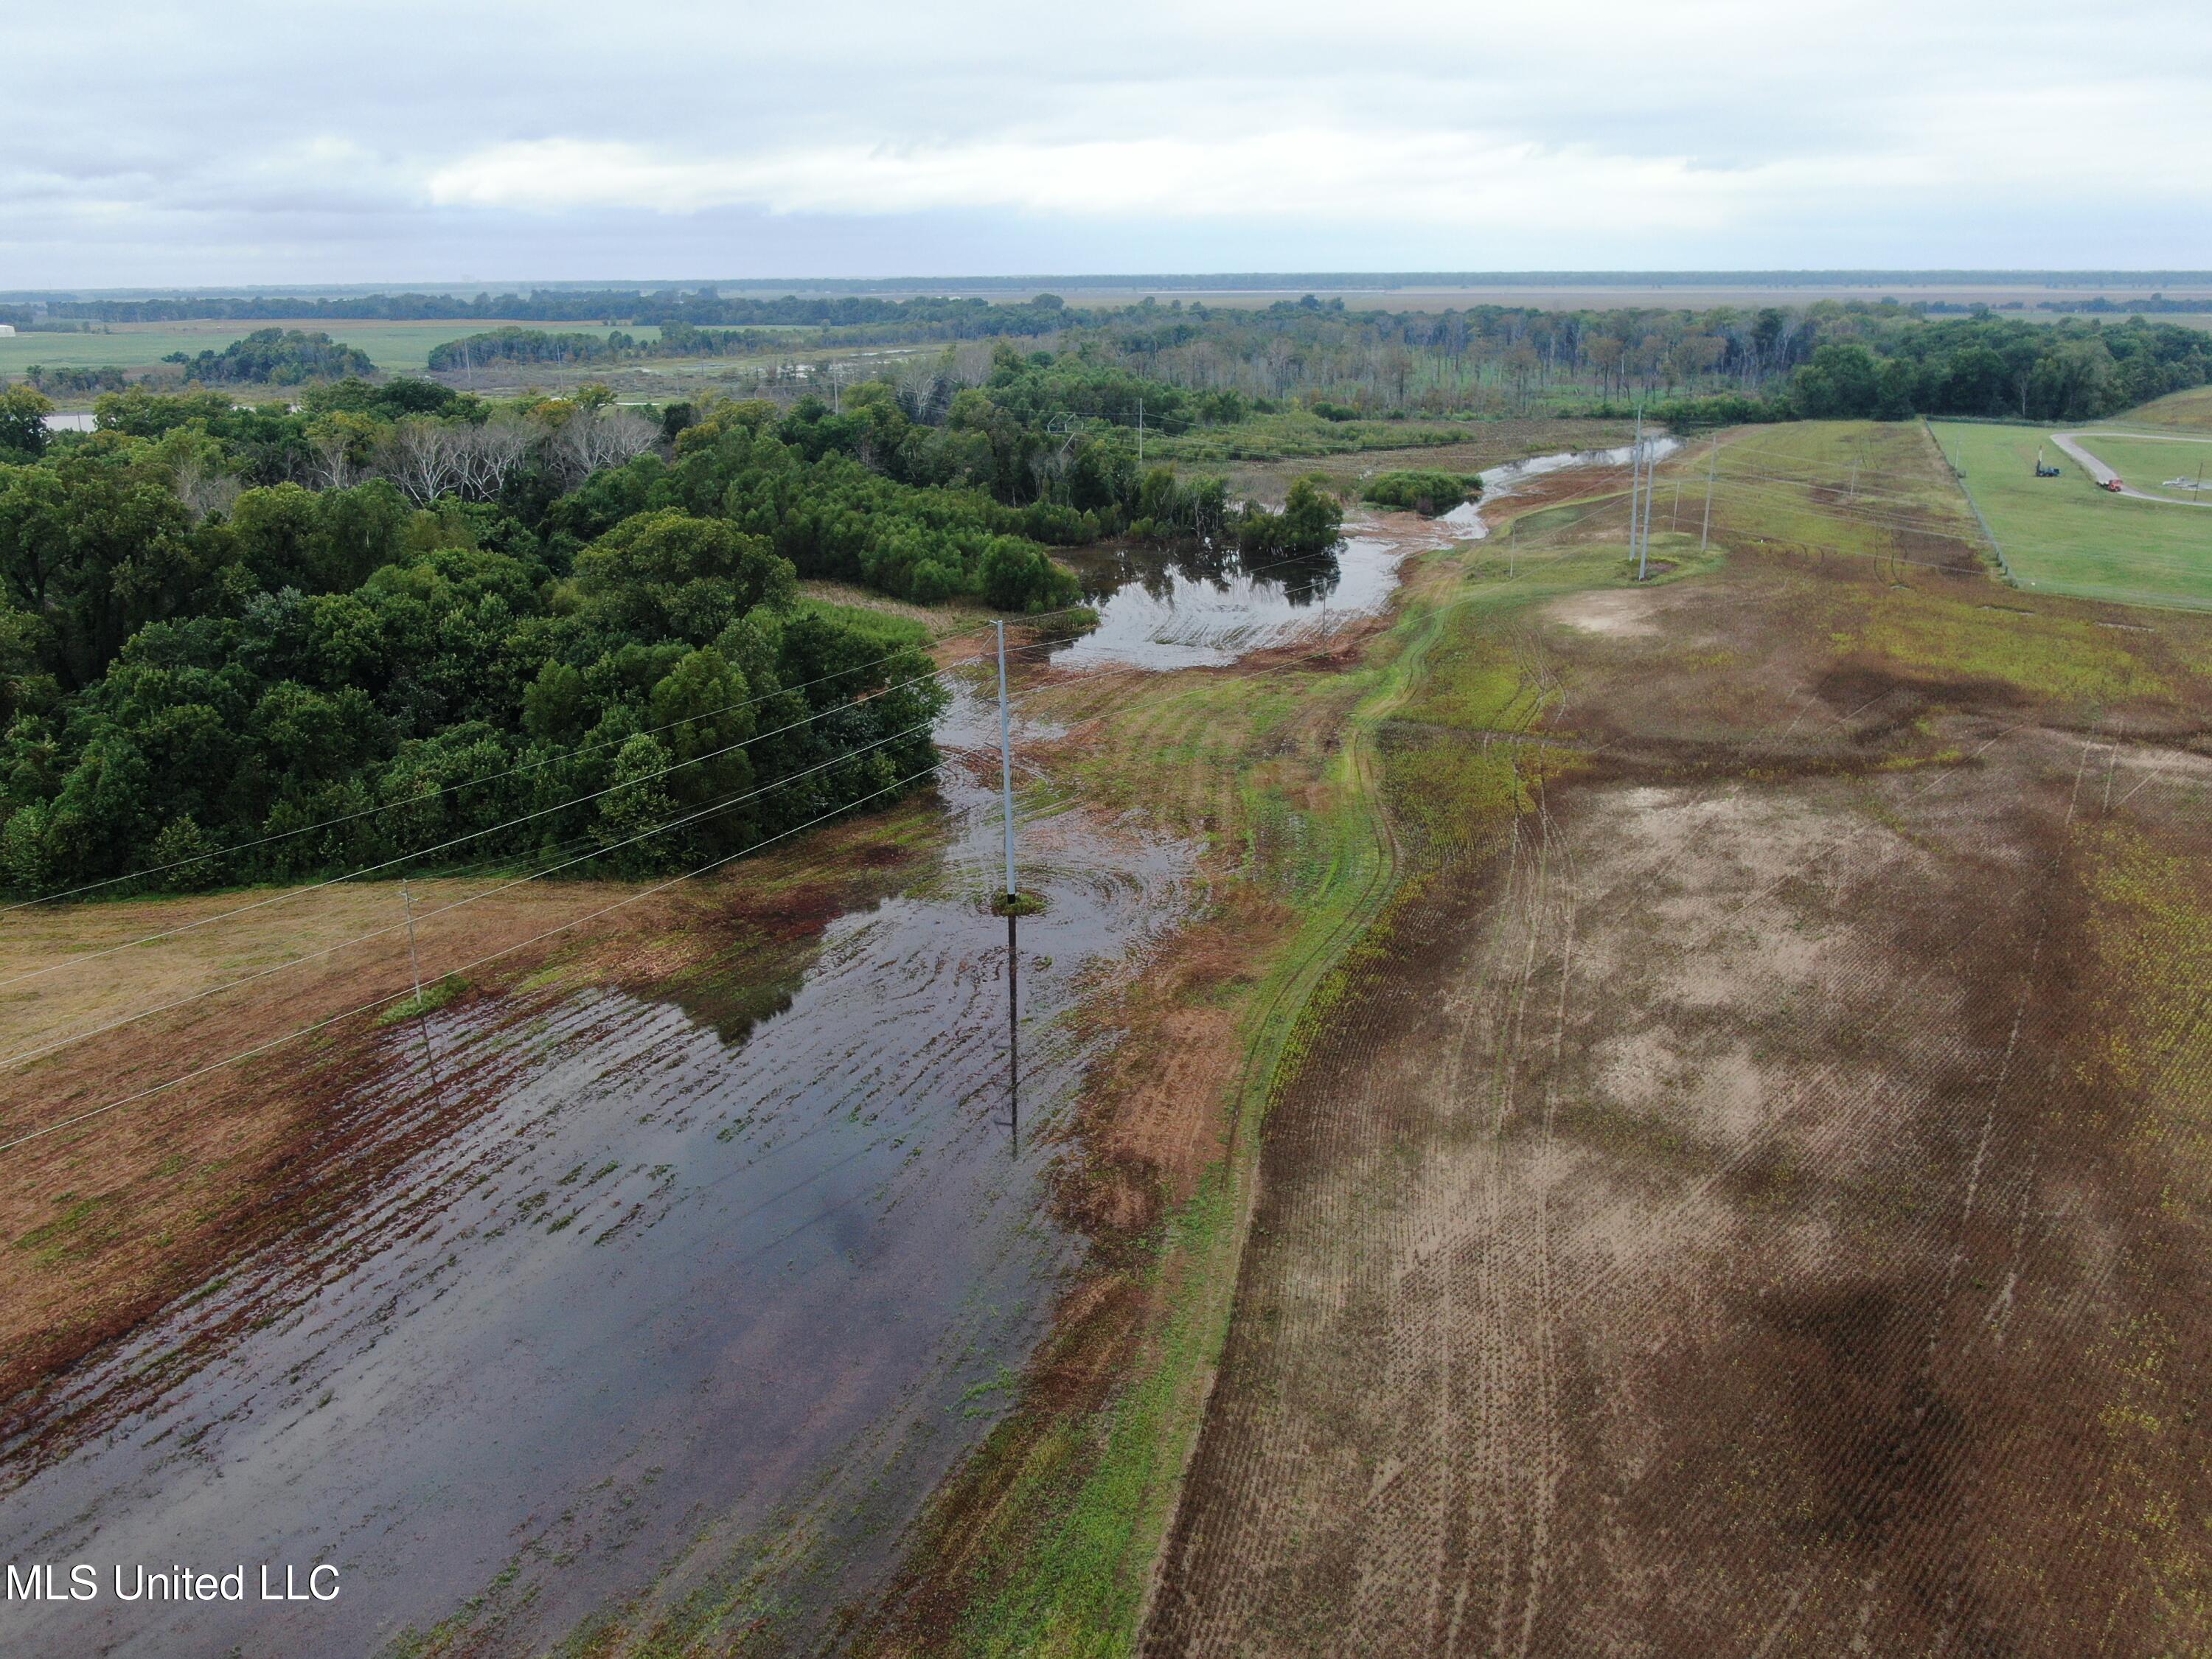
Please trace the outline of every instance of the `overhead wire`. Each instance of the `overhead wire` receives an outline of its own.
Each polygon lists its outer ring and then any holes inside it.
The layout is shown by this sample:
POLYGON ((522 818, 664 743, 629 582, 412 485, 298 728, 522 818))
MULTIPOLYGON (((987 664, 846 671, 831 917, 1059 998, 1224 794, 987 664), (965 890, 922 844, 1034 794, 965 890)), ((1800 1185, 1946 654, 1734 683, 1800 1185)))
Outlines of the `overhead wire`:
MULTIPOLYGON (((532 772, 626 742, 635 736, 649 735, 757 705, 772 698, 841 678, 927 647, 915 644, 770 692, 685 715, 659 726, 567 750, 562 753, 456 781, 430 793, 398 802, 385 802, 218 848, 0 906, 0 915, 128 881, 137 880, 350 822, 364 817, 437 800, 457 791, 532 772)), ((927 643, 933 647, 988 630, 988 623, 927 643)))
MULTIPOLYGON (((568 810, 619 790, 660 778, 875 701, 918 684, 946 675, 980 658, 941 665, 764 732, 756 732, 732 744, 612 785, 427 846, 166 929, 93 951, 74 953, 58 962, 0 981, 0 989, 147 944, 154 943, 429 856, 449 848, 568 810)), ((283 832, 288 836, 350 821, 371 811, 399 811, 430 803, 455 790, 536 769, 627 741, 628 738, 582 746, 525 765, 459 781, 436 792, 331 818, 283 832)), ((1 915, 115 883, 138 878, 263 843, 252 842, 115 877, 84 886, 0 908, 1 915)), ((650 735, 745 708, 783 693, 779 691, 682 717, 631 735, 650 735)), ((1319 556, 1302 555, 1239 568, 1249 576, 1288 564, 1313 562, 1319 556)), ((782 690, 796 691, 905 653, 893 653, 837 673, 800 683, 782 690)), ((1009 648, 1017 653, 1054 650, 1063 641, 1043 638, 1009 648)), ((1072 606, 1052 611, 1024 614, 1019 620, 1029 624, 1087 607, 1072 606)), ((963 639, 982 630, 978 628, 945 636, 946 641, 963 639)))
MULTIPOLYGON (((545 930, 522 941, 443 970, 435 977, 443 978, 466 972, 565 931, 585 923, 723 866, 807 828, 850 811, 854 807, 937 773, 944 763, 941 757, 928 766, 884 787, 735 852, 722 855, 696 868, 652 885, 608 905, 545 930)), ((161 1083, 140 1090, 103 1105, 0 1143, 0 1153, 185 1084, 345 1020, 415 995, 411 988, 374 1000, 261 1043, 255 1044, 161 1083)), ((41 1049, 0 1059, 0 1066, 33 1058, 149 1016, 173 1008, 269 975, 313 958, 302 957, 273 969, 154 1009, 146 1010, 113 1024, 80 1033, 41 1049)), ((1237 675, 1224 676, 1223 679, 1244 679, 1274 672, 1335 653, 1335 646, 1332 645, 1237 675)), ((738 804, 734 800, 705 809, 686 818, 663 824, 630 839, 639 841, 738 804)), ((1157 672, 1142 664, 1133 664, 1119 669, 1108 670, 1098 675, 1086 675, 1081 684, 1094 684, 1099 679, 1132 673, 1157 672)), ((475 900, 507 889, 501 887, 428 913, 422 920, 446 914, 475 900)), ((1060 687, 1052 686, 1034 688, 1018 701, 1024 702, 1060 687)), ((550 872, 539 872, 507 885, 512 886, 550 872)), ((854 750, 837 758, 841 761, 852 758, 864 750, 854 750)), ((344 947, 343 944, 319 955, 325 956, 344 947)), ((378 934, 397 931, 397 927, 378 930, 378 934)), ((360 939, 347 943, 361 943, 360 939)))
MULTIPOLYGON (((930 730, 932 722, 923 722, 860 746, 765 786, 729 798, 625 838, 595 847, 593 850, 421 914, 411 920, 423 923, 566 868, 601 857, 645 839, 682 828, 844 763, 873 750, 930 730)), ((402 930, 410 923, 395 923, 173 1000, 32 1048, 0 1056, 0 1068, 10 1067, 137 1022, 279 974, 402 930)))

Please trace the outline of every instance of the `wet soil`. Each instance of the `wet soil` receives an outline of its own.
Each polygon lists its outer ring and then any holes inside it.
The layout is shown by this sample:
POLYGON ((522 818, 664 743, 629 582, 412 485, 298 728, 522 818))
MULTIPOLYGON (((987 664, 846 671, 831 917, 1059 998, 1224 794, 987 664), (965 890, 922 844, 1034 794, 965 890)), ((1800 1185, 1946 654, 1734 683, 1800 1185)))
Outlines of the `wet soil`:
POLYGON ((762 1006, 739 963, 646 997, 611 988, 502 1006, 479 1002, 428 1017, 431 1062, 394 1042, 385 1080, 346 1090, 342 1109, 407 1144, 378 1184, 309 1232, 274 1243, 40 1395, 11 1444, 0 1542, 9 1559, 338 1562, 347 1585, 339 1602, 304 1611, 199 1605, 161 1614, 112 1604, 9 1611, 11 1651, 362 1653, 411 1630, 465 1651, 537 1650, 592 1621, 649 1623, 698 1588, 752 1584, 796 1642, 878 1573, 913 1506, 1001 1407, 1000 1377, 1033 1347, 1071 1245, 1042 1201, 1054 1134, 1102 1033, 1066 1018, 1117 962, 1180 916, 1189 855, 1174 844, 1050 810, 1025 830, 1024 882, 1048 907, 1021 923, 1024 1136, 1007 1131, 1006 930, 984 902, 999 846, 994 790, 958 754, 985 721, 963 703, 947 725, 952 847, 878 906, 832 920, 793 985, 762 1006), (453 1096, 479 1103, 416 1133, 453 1096))

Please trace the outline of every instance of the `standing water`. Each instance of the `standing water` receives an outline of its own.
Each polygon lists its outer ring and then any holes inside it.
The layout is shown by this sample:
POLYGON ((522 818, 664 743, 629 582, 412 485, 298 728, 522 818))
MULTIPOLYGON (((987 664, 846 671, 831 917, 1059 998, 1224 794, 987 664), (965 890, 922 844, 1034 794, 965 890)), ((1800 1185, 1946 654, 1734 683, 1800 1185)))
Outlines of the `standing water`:
POLYGON ((1275 559, 1249 568, 1235 550, 1190 545, 1172 550, 1120 546, 1070 555, 1099 625, 1055 654, 1054 665, 1073 670, 1127 665, 1161 670, 1225 666, 1248 653, 1313 638, 1352 619, 1379 611, 1394 589, 1406 548, 1378 538, 1353 536, 1329 554, 1313 558, 1275 559))
MULTIPOLYGON (((1534 480, 1571 468, 1626 466, 1631 463, 1632 446, 1613 448, 1565 452, 1540 456, 1487 470, 1480 475, 1483 487, 1480 500, 1466 503, 1437 518, 1438 527, 1462 540, 1478 540, 1488 536, 1482 509, 1510 497, 1534 480)), ((1681 448, 1680 441, 1669 436, 1645 440, 1646 451, 1656 459, 1663 459, 1681 448)))
MULTIPOLYGON (((1020 925, 1022 1139, 1006 1131, 1007 943, 985 899, 1001 883, 995 708, 963 689, 939 730, 951 846, 898 896, 833 921, 787 1007, 732 1037, 670 1003, 605 990, 570 998, 517 1037, 474 1015, 432 1014, 436 1047, 495 1089, 493 1107, 413 1157, 383 1189, 311 1240, 265 1251, 64 1381, 38 1415, 86 1431, 0 1449, 0 1549, 11 1562, 99 1563, 100 1599, 0 1609, 11 1654, 367 1654, 441 1630, 472 1651, 539 1651, 612 1614, 641 1630, 694 1595, 736 1596, 800 1647, 824 1639, 828 1613, 880 1583, 921 1500, 988 1427, 1040 1334, 1077 1243, 1049 1219, 1043 1175, 1095 1045, 1066 1016, 1097 977, 1125 971, 1188 907, 1194 851, 1060 810, 1022 826, 1022 884, 1048 907, 1020 925), (115 1565, 247 1572, 246 1602, 118 1603, 106 1577, 115 1565), (337 1565, 341 1595, 325 1604, 259 1601, 259 1566, 337 1565)), ((1095 555, 1084 570, 1102 625, 1054 659, 1060 668, 1222 665, 1382 608, 1405 549, 1356 537, 1328 557, 1247 570, 1233 555, 1095 555)))
MULTIPOLYGON (((458 1617, 489 1650, 540 1650, 612 1607, 669 1607, 698 1588, 752 1582, 802 1644, 813 1616, 881 1577, 904 1521, 1006 1401, 1003 1382, 1035 1344, 1074 1243, 1048 1219, 1042 1180, 1052 1133, 1093 1053, 1065 1018, 1084 985, 1177 921, 1188 901, 1188 848, 1101 829, 1071 811, 1023 826, 1024 885, 1048 903, 1021 926, 1024 1139, 1006 1133, 1006 939, 985 902, 999 879, 999 795, 981 767, 996 710, 964 692, 941 733, 954 843, 928 877, 875 908, 835 921, 788 1007, 732 1042, 672 1005, 609 991, 574 999, 519 1041, 496 1107, 435 1146, 309 1247, 254 1260, 68 1383, 46 1416, 82 1411, 102 1428, 42 1468, 19 1445, 0 1506, 0 1552, 10 1562, 100 1563, 99 1601, 3 1608, 6 1651, 24 1654, 363 1654, 458 1617), (330 1603, 118 1604, 106 1576, 139 1563, 211 1571, 336 1563, 343 1594, 330 1603), (144 1370, 210 1329, 230 1332, 197 1369, 149 1391, 144 1370)), ((456 1019, 434 1033, 441 1050, 465 1054, 469 1030, 456 1019)))

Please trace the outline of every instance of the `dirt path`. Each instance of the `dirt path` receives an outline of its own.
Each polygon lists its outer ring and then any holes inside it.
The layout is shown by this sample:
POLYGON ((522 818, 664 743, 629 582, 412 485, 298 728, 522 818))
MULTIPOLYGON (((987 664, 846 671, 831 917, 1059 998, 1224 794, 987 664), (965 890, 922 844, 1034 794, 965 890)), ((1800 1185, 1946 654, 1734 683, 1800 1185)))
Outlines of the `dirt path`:
MULTIPOLYGON (((2101 488, 2118 476, 2114 469, 2089 453, 2076 440, 2095 434, 2077 432, 2053 434, 2053 443, 2083 468, 2101 488)), ((2212 501, 2188 501, 2148 492, 2123 483, 2117 494, 2132 498, 2166 504, 2212 508, 2212 501)), ((2190 443, 2201 443, 2212 441, 2160 434, 2125 434, 2133 437, 2155 437, 2155 441, 2190 443)))
MULTIPOLYGON (((1850 654, 1856 606, 1953 627, 1954 611, 1832 563, 1654 591, 1658 629, 1620 625, 1634 606, 1557 605, 1491 623, 1382 748, 1436 756, 1400 775, 1464 782, 1508 752, 1522 805, 1498 842, 1422 843, 1419 902, 1399 909, 1267 1125, 1258 1202, 1218 1382, 1143 1643, 1148 1654, 2129 1654, 2193 1651, 2212 1637, 2212 1572, 2197 1516, 2212 1497, 2200 1390, 2212 1370, 2211 1207, 2201 1128, 2209 1048, 2201 987, 2154 992, 2139 1022, 2101 978, 2131 951, 2194 983, 2212 920, 2152 921, 2119 866, 2212 872, 2212 830, 2160 783, 2202 760, 2142 738, 2140 719, 1850 654), (1522 732, 1583 744, 1583 762, 1547 779, 1522 732), (1450 725, 1476 692, 1527 717, 1450 725), (1712 664, 1734 675, 1735 704, 1700 690, 1712 664)), ((2188 720, 2208 729, 2202 678, 2188 720)), ((1969 654, 1963 631, 1935 659, 1969 654)))

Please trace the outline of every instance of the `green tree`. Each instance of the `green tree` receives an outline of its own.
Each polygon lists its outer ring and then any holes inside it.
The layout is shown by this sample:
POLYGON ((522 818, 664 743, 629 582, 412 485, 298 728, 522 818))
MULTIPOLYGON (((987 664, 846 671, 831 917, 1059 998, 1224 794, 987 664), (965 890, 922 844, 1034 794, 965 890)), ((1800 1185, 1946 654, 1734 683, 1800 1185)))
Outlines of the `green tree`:
POLYGON ((36 390, 24 386, 0 388, 0 465, 13 460, 32 460, 45 453, 48 438, 45 417, 54 410, 52 403, 36 390))
POLYGON ((789 561, 776 556, 764 539, 743 534, 725 521, 696 518, 672 509, 641 514, 624 521, 577 556, 574 581, 589 619, 615 634, 654 639, 679 638, 703 645, 738 617, 760 605, 787 607, 796 598, 796 573, 789 561))
POLYGON ((1293 481, 1289 489, 1282 515, 1285 550, 1294 555, 1318 555, 1332 550, 1341 538, 1342 507, 1325 476, 1310 473, 1293 481))

